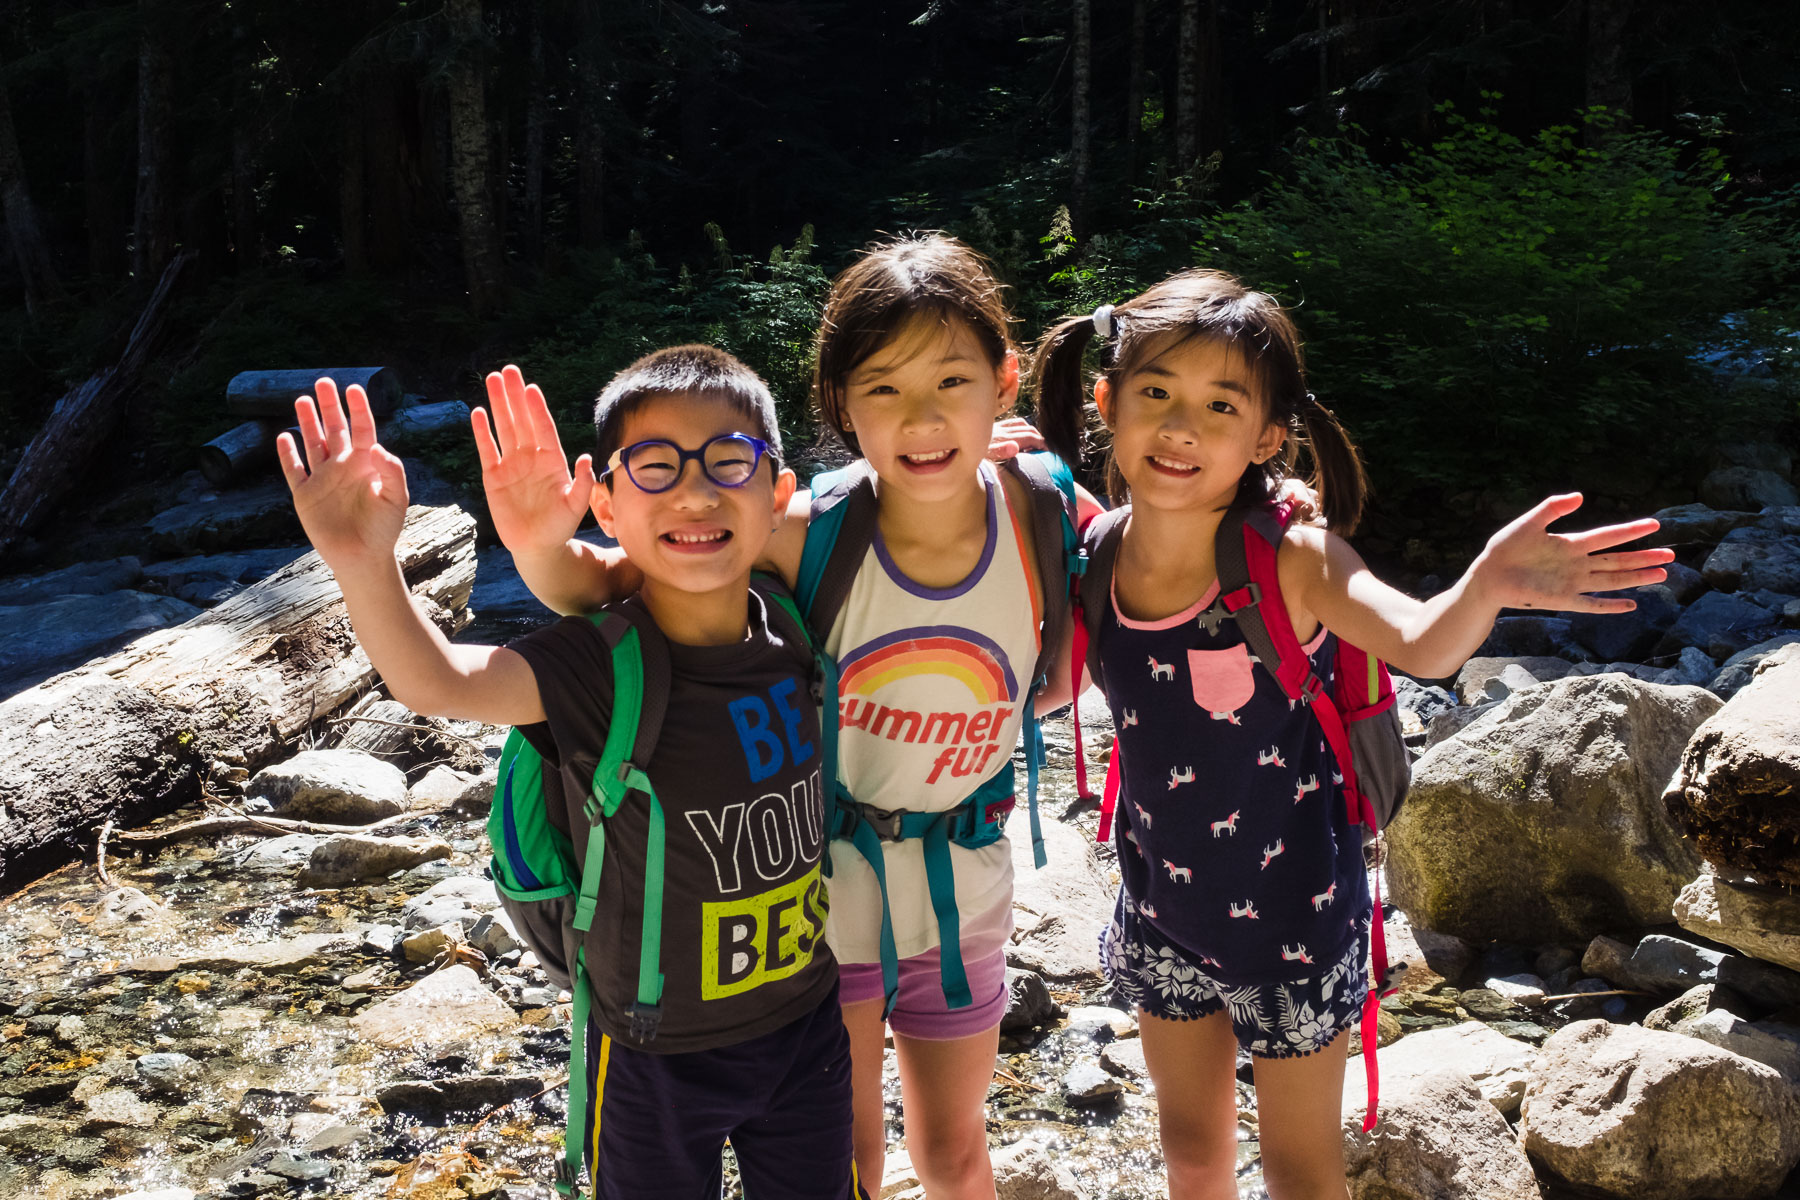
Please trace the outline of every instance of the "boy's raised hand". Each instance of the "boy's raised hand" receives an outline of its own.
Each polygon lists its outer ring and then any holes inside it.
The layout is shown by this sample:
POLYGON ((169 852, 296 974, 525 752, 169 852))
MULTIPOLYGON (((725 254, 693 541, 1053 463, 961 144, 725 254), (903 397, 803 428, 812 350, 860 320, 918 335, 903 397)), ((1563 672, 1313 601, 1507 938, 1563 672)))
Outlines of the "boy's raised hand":
POLYGON ((1632 599, 1592 595, 1658 583, 1667 577, 1661 567, 1675 558, 1674 552, 1665 548, 1603 553, 1654 532, 1660 527, 1653 518, 1566 534, 1548 532, 1547 525, 1578 510, 1583 500, 1579 493, 1551 496, 1494 535, 1471 569, 1492 603, 1501 607, 1546 609, 1595 613, 1623 613, 1637 607, 1632 599))
POLYGON ((515 554, 551 551, 563 546, 579 529, 595 480, 592 457, 583 453, 576 462, 572 476, 543 392, 535 384, 527 386, 518 367, 510 365, 485 377, 490 409, 475 409, 472 419, 488 504, 499 538, 515 554))
POLYGON ((332 378, 320 378, 315 385, 316 397, 299 396, 295 406, 305 457, 304 462, 292 436, 285 432, 278 437, 277 454, 304 530, 321 557, 335 570, 385 559, 391 561, 408 508, 408 490, 401 460, 377 444, 374 420, 364 388, 354 384, 347 389, 348 420, 332 378))

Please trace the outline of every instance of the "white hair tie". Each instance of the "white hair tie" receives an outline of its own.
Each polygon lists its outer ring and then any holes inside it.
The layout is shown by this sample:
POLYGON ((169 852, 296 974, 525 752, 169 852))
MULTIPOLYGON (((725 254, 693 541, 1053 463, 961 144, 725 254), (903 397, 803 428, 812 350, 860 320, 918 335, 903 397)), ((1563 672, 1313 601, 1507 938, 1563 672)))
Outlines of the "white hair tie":
POLYGON ((1092 320, 1095 332, 1102 340, 1109 340, 1114 334, 1114 324, 1113 320, 1114 306, 1107 304, 1097 308, 1092 315, 1092 320))

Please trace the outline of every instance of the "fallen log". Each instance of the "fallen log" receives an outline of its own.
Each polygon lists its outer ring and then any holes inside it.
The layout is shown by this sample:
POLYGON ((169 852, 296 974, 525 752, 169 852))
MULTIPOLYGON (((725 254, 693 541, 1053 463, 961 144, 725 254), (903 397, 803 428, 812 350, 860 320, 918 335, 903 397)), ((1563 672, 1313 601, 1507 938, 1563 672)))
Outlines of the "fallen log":
POLYGON ((272 836, 298 833, 322 835, 344 833, 369 834, 431 816, 430 812, 406 812, 363 825, 342 825, 236 813, 203 818, 197 821, 164 829, 151 829, 117 834, 116 839, 141 852, 151 853, 182 841, 212 839, 228 835, 245 834, 272 836))
POLYGON ((294 404, 298 396, 311 395, 319 377, 332 377, 341 392, 353 384, 362 386, 368 396, 373 414, 379 418, 393 411, 403 399, 403 388, 396 372, 383 367, 324 367, 303 369, 242 371, 227 382, 226 411, 237 416, 291 422, 295 414, 294 404))
MULTIPOLYGON (((268 578, 185 624, 145 635, 115 654, 50 679, 0 703, 0 867, 0 891, 9 890, 84 852, 109 816, 121 827, 133 827, 198 798, 204 778, 221 756, 234 750, 252 772, 284 755, 289 740, 369 688, 377 676, 353 636, 335 581, 317 554, 308 553, 268 578)), ((457 507, 412 509, 398 554, 408 586, 435 623, 448 634, 469 622, 467 603, 475 572, 474 520, 457 507)))
POLYGON ((114 428, 136 390, 141 373, 156 352, 164 329, 167 301, 183 268, 194 256, 189 249, 178 254, 164 270, 134 326, 118 363, 98 372, 60 398, 45 423, 24 452, 0 496, 0 555, 4 553, 39 524, 85 474, 89 459, 114 428))
POLYGON ((258 420, 244 423, 220 435, 201 447, 196 456, 202 474, 216 487, 226 486, 236 477, 254 472, 272 472, 277 462, 275 451, 277 437, 287 426, 275 420, 258 420))

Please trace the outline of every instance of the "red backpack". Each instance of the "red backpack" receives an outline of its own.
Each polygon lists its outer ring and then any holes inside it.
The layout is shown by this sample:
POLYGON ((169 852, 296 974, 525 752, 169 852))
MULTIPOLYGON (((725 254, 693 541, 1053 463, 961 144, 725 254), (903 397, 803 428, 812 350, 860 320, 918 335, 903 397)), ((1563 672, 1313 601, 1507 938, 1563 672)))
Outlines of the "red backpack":
MULTIPOLYGON (((1383 662, 1339 637, 1335 687, 1329 691, 1317 677, 1288 617, 1279 586, 1276 557, 1292 513, 1287 505, 1279 504, 1227 509, 1214 539, 1219 598, 1200 618, 1202 623, 1235 620, 1248 648, 1291 699, 1309 707, 1339 763, 1349 822, 1363 825, 1365 841, 1376 840, 1404 801, 1410 782, 1410 760, 1400 727, 1390 675, 1383 662)), ((1077 680, 1084 662, 1091 682, 1105 690, 1097 646, 1098 623, 1110 605, 1114 562, 1131 510, 1123 506, 1095 517, 1083 530, 1089 565, 1075 587, 1072 678, 1077 680)), ((1363 1052, 1370 1089, 1364 1131, 1374 1128, 1377 1101, 1376 1016, 1381 996, 1390 994, 1379 879, 1376 875, 1371 933, 1375 979, 1365 1003, 1362 1021, 1363 1052)), ((1115 737, 1105 782, 1098 841, 1109 841, 1119 787, 1119 745, 1115 737)), ((1074 714, 1077 785, 1081 797, 1094 798, 1088 787, 1077 697, 1074 714)))

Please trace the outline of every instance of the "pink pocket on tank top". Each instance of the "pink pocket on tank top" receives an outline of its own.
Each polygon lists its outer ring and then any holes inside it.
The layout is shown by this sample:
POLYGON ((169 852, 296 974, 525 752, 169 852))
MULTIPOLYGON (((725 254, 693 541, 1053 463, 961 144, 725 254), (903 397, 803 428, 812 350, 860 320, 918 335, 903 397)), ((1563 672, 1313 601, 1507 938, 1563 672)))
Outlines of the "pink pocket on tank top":
POLYGON ((1229 714, 1240 708, 1252 697, 1255 688, 1254 667, 1243 645, 1220 650, 1191 650, 1186 653, 1194 698, 1197 705, 1210 713, 1229 714))

